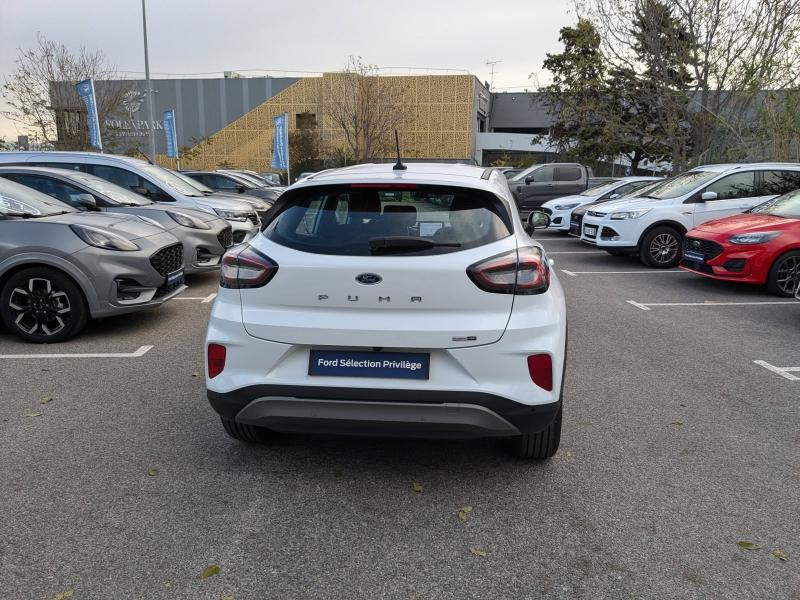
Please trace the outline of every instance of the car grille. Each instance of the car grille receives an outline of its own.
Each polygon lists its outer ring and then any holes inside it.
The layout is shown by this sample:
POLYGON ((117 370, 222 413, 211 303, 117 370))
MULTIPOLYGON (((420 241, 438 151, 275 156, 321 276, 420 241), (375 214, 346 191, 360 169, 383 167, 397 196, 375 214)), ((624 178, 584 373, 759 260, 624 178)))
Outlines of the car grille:
POLYGON ((588 215, 595 217, 605 217, 607 213, 600 212, 594 211, 588 211, 588 215))
POLYGON ((715 242, 697 238, 687 237, 684 240, 684 252, 688 251, 695 253, 702 254, 706 260, 712 259, 722 253, 723 247, 715 242))
POLYGON ((259 219, 257 213, 253 212, 254 213, 248 213, 248 218, 254 225, 258 226, 259 224, 259 219))
POLYGON ((218 233, 217 238, 222 247, 226 249, 233 245, 233 235, 231 227, 227 227, 218 233))
POLYGON ((160 250, 150 257, 150 261, 152 265, 159 274, 164 277, 180 269, 183 265, 183 247, 181 243, 176 243, 160 250))

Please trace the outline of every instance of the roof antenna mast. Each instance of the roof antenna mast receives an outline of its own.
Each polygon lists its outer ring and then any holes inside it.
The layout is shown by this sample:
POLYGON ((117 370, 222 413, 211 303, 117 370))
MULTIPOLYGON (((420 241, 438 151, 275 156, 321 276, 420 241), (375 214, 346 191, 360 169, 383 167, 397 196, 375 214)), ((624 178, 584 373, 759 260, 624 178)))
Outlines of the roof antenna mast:
POLYGON ((402 162, 401 158, 399 140, 398 131, 399 130, 395 129, 395 137, 397 156, 397 163, 394 165, 393 170, 398 171, 403 171, 407 169, 407 168, 402 162))

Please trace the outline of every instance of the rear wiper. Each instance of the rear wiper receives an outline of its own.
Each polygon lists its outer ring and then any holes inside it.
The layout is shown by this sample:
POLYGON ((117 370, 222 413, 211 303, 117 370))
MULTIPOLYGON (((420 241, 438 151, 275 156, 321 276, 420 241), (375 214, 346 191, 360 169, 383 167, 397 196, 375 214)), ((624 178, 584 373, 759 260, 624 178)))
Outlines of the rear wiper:
POLYGON ((411 236, 389 236, 385 237, 378 237, 369 239, 368 242, 372 253, 379 253, 383 251, 400 250, 421 250, 436 247, 461 247, 461 244, 456 242, 438 242, 426 238, 411 236))

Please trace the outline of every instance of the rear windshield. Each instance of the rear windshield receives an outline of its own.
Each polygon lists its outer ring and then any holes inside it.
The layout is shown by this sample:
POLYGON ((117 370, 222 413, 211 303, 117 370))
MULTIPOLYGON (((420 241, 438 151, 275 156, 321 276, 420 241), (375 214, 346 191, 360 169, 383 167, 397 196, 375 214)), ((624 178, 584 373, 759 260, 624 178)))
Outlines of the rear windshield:
POLYGON ((275 216, 264 225, 264 235, 276 243, 302 251, 320 254, 364 256, 379 254, 394 255, 433 255, 459 251, 488 244, 510 235, 512 230, 511 220, 502 202, 494 195, 476 190, 435 186, 375 186, 367 184, 348 186, 317 186, 292 190, 283 194, 275 208, 275 216))

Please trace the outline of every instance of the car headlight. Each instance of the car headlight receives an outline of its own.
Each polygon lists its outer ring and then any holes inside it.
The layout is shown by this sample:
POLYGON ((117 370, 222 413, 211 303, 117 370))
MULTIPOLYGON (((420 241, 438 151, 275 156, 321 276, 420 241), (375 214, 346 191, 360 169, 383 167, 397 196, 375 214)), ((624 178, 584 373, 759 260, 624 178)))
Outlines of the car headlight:
POLYGON ((639 218, 650 211, 652 209, 641 209, 629 211, 615 212, 610 215, 610 220, 622 220, 635 219, 639 218))
POLYGON ((731 236, 728 240, 730 243, 739 245, 756 244, 761 244, 776 238, 783 232, 780 231, 769 231, 765 232, 738 234, 731 236))
POLYGON ((572 203, 574 204, 570 204, 558 205, 554 206, 554 210, 571 210, 579 206, 579 203, 572 203))
POLYGON ((167 214, 176 222, 180 225, 189 228, 205 230, 211 229, 209 228, 211 227, 204 222, 190 215, 184 213, 178 212, 167 211, 167 214))
POLYGON ((220 209, 214 209, 216 214, 224 219, 232 221, 244 222, 248 220, 248 213, 245 211, 240 211, 220 209))
POLYGON ((136 244, 124 237, 115 233, 94 227, 83 225, 73 224, 69 226, 73 232, 87 244, 96 247, 108 250, 121 251, 135 251, 141 249, 136 244))

